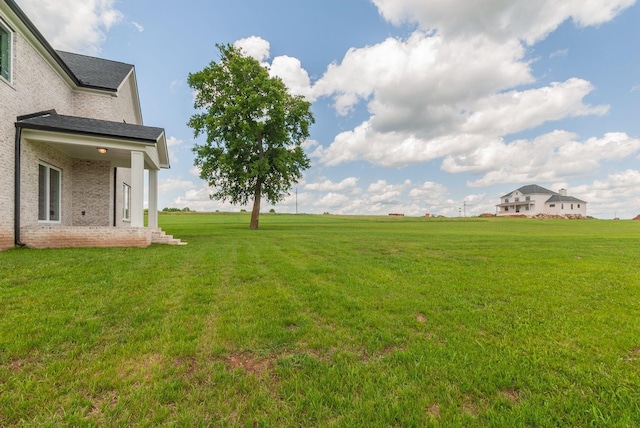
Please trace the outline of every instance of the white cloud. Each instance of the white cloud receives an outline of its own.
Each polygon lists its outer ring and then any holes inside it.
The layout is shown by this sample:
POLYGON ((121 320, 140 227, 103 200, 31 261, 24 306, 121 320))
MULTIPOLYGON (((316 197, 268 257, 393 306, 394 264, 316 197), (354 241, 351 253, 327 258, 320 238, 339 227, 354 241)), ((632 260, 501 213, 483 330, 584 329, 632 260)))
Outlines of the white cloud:
POLYGON ((293 95, 301 95, 311 102, 315 101, 309 76, 306 70, 302 68, 301 62, 295 58, 287 56, 279 56, 273 59, 271 66, 269 70, 271 76, 276 76, 281 78, 289 90, 293 95))
POLYGON ((237 40, 234 44, 235 47, 239 48, 247 55, 253 58, 262 63, 267 60, 270 56, 270 43, 260 37, 256 36, 252 36, 237 40))
POLYGON ((390 184, 385 181, 387 180, 378 180, 378 181, 370 185, 367 190, 369 202, 373 204, 382 204, 386 205, 393 204, 399 204, 402 194, 407 187, 412 183, 408 180, 401 184, 390 184))
POLYGON ((341 194, 333 192, 329 192, 323 196, 313 204, 316 207, 320 208, 324 211, 325 210, 329 210, 346 206, 352 200, 348 196, 341 194))
POLYGON ((481 35, 468 39, 448 39, 417 32, 405 41, 390 38, 378 45, 350 50, 340 64, 332 64, 314 87, 315 95, 334 95, 338 114, 347 114, 359 101, 366 101, 371 117, 353 129, 337 135, 329 147, 318 147, 312 155, 328 166, 360 160, 388 167, 400 167, 477 150, 494 141, 501 141, 505 136, 533 128, 547 122, 577 116, 606 114, 609 110, 607 105, 591 106, 583 101, 595 88, 590 82, 575 77, 543 87, 523 90, 510 89, 534 82, 528 62, 524 61, 524 47, 516 40, 501 45, 481 35))
POLYGON ((624 9, 634 4, 636 0, 565 0, 561 2, 554 0, 540 0, 536 1, 524 0, 486 0, 479 2, 470 2, 466 0, 372 0, 384 18, 397 25, 406 22, 418 24, 423 30, 436 30, 450 37, 466 37, 470 35, 485 34, 498 41, 522 39, 531 45, 540 40, 553 31, 567 19, 572 19, 576 25, 582 27, 602 24, 611 20, 624 9))
POLYGON ((593 107, 583 104, 583 99, 593 90, 593 86, 585 80, 573 78, 561 83, 555 82, 546 87, 524 91, 511 91, 490 96, 480 100, 475 105, 476 111, 470 115, 461 130, 465 133, 492 135, 506 135, 532 128, 546 122, 564 118, 588 115, 605 115, 609 110, 609 106, 601 106, 593 107))
POLYGON ((521 61, 526 51, 517 41, 498 44, 481 35, 467 40, 454 39, 448 40, 442 37, 416 32, 406 40, 390 38, 376 45, 349 50, 340 64, 331 64, 324 75, 314 86, 316 96, 335 95, 336 109, 340 114, 347 114, 360 100, 370 100, 369 108, 383 129, 393 124, 398 128, 397 119, 403 119, 413 125, 409 120, 419 117, 428 121, 456 120, 457 113, 456 104, 492 94, 499 90, 533 82, 529 64, 521 61))
POLYGON ((549 58, 553 59, 554 58, 558 58, 565 57, 568 55, 569 51, 569 49, 562 49, 564 50, 559 50, 554 52, 549 55, 549 58))
POLYGON ((345 179, 338 183, 335 183, 330 180, 325 178, 320 181, 312 183, 308 183, 304 185, 304 190, 315 191, 321 191, 325 192, 330 191, 336 192, 339 191, 343 191, 347 189, 352 189, 356 187, 358 182, 358 178, 354 177, 350 177, 345 179))
POLYGON ((167 139, 167 145, 169 150, 169 154, 171 162, 179 162, 178 158, 177 157, 175 149, 183 144, 183 141, 172 136, 167 139))
POLYGON ((636 170, 628 169, 627 170, 611 174, 601 180, 597 180, 590 184, 586 184, 569 188, 569 194, 577 197, 588 202, 587 209, 587 214, 602 219, 615 217, 626 218, 633 218, 640 213, 640 194, 636 191, 640 185, 640 171, 636 170))
POLYGON ((529 140, 520 140, 510 143, 494 140, 468 153, 449 156, 443 161, 442 168, 447 172, 454 173, 469 172, 477 174, 484 174, 482 178, 467 184, 473 187, 486 186, 501 183, 549 182, 588 175, 598 169, 602 161, 619 161, 640 151, 640 139, 634 139, 623 133, 607 133, 601 138, 590 138, 583 142, 577 141, 577 135, 564 131, 557 131, 529 140))
POLYGON ((438 203, 448 196, 448 189, 443 185, 438 183, 432 182, 426 182, 414 188, 409 192, 409 196, 414 199, 416 199, 430 203, 438 203))
POLYGON ((19 0, 20 6, 52 45, 57 49, 93 55, 98 54, 110 28, 123 19, 123 14, 115 6, 115 0, 19 0))
POLYGON ((135 27, 138 32, 144 32, 144 27, 140 24, 134 21, 132 21, 131 24, 135 27))
POLYGON ((168 192, 178 190, 190 190, 196 188, 195 184, 191 181, 183 180, 179 177, 177 178, 169 178, 161 182, 158 187, 160 193, 168 192))

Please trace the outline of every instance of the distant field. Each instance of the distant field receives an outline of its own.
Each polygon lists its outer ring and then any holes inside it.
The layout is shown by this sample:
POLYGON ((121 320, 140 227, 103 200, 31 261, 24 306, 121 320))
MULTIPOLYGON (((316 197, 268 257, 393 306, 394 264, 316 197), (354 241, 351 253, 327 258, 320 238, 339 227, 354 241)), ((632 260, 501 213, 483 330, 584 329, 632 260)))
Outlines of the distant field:
POLYGON ((501 426, 640 426, 640 222, 591 220, 465 219, 261 215, 260 231, 248 230, 249 214, 160 215, 162 229, 189 243, 184 247, 155 246, 145 249, 12 250, 0 254, 0 426, 266 426, 272 427, 501 426))

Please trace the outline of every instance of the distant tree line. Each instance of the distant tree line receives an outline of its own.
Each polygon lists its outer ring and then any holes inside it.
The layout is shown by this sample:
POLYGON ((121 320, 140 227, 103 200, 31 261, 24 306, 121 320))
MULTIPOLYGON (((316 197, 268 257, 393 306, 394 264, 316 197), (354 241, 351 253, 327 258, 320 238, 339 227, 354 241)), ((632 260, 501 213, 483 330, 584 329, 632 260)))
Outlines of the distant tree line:
POLYGON ((196 212, 188 207, 182 208, 183 209, 177 208, 172 208, 166 207, 162 209, 162 212, 196 212))

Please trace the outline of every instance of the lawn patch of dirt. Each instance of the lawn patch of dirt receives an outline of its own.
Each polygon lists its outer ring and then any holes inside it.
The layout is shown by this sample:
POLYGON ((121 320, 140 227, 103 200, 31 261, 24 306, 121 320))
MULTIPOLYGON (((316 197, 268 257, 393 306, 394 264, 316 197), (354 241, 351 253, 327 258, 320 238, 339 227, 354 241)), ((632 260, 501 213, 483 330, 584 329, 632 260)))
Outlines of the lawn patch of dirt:
POLYGON ((425 413, 428 417, 436 419, 440 419, 440 409, 438 404, 432 404, 432 405, 425 409, 425 413))
POLYGON ((637 360, 640 359, 640 348, 636 348, 631 350, 626 358, 623 359, 628 362, 632 362, 637 360))
POLYGON ((247 353, 232 353, 225 360, 225 364, 232 369, 240 369, 248 373, 259 375, 263 373, 268 369, 271 368, 276 360, 282 356, 279 355, 271 356, 267 358, 259 358, 254 355, 247 353))
POLYGON ((509 401, 513 404, 517 404, 520 400, 520 391, 517 389, 509 389, 501 392, 502 395, 509 401))

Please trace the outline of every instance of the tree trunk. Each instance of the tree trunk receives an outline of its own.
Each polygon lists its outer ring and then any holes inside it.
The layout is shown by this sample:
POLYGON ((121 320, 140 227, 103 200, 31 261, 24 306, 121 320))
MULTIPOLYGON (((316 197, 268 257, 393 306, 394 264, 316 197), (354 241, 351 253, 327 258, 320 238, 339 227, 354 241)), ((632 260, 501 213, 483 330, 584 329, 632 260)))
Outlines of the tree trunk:
MULTIPOLYGON (((256 181, 256 186, 254 194, 254 201, 252 213, 251 217, 250 230, 258 230, 261 199, 262 176, 261 178, 259 175, 256 181)), ((264 151, 262 143, 262 131, 258 135, 258 143, 259 157, 262 159, 264 156, 264 151)))
POLYGON ((261 199, 261 190, 262 182, 261 178, 258 178, 255 191, 253 208, 251 217, 250 230, 258 230, 261 199))

